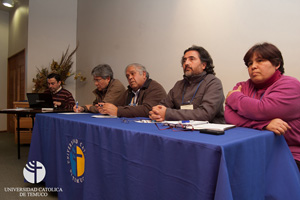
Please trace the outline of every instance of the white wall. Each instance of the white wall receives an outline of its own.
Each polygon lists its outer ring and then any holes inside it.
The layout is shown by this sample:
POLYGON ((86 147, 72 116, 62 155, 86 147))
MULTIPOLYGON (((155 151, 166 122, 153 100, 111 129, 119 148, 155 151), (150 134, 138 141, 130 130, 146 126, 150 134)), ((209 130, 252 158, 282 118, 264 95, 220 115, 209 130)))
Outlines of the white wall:
MULTIPOLYGON (((89 80, 83 83, 77 82, 76 88, 73 78, 68 79, 66 87, 77 97, 81 104, 91 103, 94 98, 91 92, 94 88, 90 73, 91 69, 99 63, 107 63, 112 66, 117 78, 127 85, 123 70, 127 64, 138 61, 147 67, 151 77, 161 83, 167 91, 171 88, 177 80, 182 78, 182 69, 180 65, 180 59, 184 50, 194 44, 203 46, 209 51, 214 60, 216 73, 223 83, 225 96, 238 81, 246 80, 248 75, 242 59, 246 51, 253 45, 258 42, 268 41, 274 44, 282 51, 285 61, 286 75, 292 75, 300 80, 300 71, 297 65, 297 58, 300 51, 300 25, 297 21, 300 17, 298 10, 300 6, 300 1, 295 0, 283 1, 277 0, 269 1, 227 0, 223 1, 213 0, 126 0, 78 0, 78 9, 76 0, 30 0, 29 7, 28 38, 27 92, 31 92, 33 85, 32 79, 36 74, 36 68, 48 67, 53 59, 58 60, 70 44, 70 49, 74 49, 78 40, 79 48, 74 64, 73 69, 83 73, 89 80)), ((10 54, 16 53, 12 44, 10 54)), ((10 40, 11 44, 16 40, 10 40)))
POLYGON ((19 0, 16 8, 15 6, 11 12, 10 10, 10 14, 9 39, 8 56, 10 57, 23 50, 27 48, 28 28, 28 0, 19 0))
MULTIPOLYGON (((28 64, 27 75, 27 92, 31 92, 35 84, 31 81, 37 75, 37 68, 41 69, 43 67, 49 67, 53 60, 60 61, 62 55, 69 46, 69 52, 75 49, 76 45, 77 1, 75 0, 29 0, 29 14, 28 37, 28 59, 27 66, 28 64)), ((72 77, 67 79, 66 86, 65 88, 69 90, 74 96, 76 95, 74 78, 72 77)), ((74 63, 72 69, 76 71, 76 53, 73 58, 74 63)))
MULTIPOLYGON (((8 49, 9 19, 9 13, 4 11, 0 11, 0 36, 1 34, 0 41, 0 94, 2 94, 0 97, 0 109, 3 109, 7 107, 7 95, 6 97, 7 91, 7 67, 8 49)), ((0 118, 0 131, 7 130, 7 116, 1 113, 0 118)))
MULTIPOLYGON (((0 47, 1 51, 0 56, 0 85, 1 91, 0 89, 1 95, 0 100, 0 109, 7 108, 7 59, 12 56, 19 52, 27 47, 27 39, 28 33, 27 29, 28 25, 28 0, 19 0, 14 8, 10 8, 9 11, 1 11, 0 18, 1 23, 0 32, 1 37, 0 42, 0 47)), ((0 117, 0 130, 7 130, 7 125, 6 121, 8 116, 2 114, 0 117)))
POLYGON ((182 70, 180 64, 180 60, 184 50, 194 44, 202 46, 209 51, 215 63, 217 76, 222 80, 225 94, 239 81, 248 79, 248 75, 242 59, 247 50, 256 43, 265 41, 273 43, 281 50, 285 61, 286 75, 292 75, 300 80, 300 71, 297 58, 300 52, 300 24, 298 20, 300 16, 300 1, 294 0, 283 1, 279 0, 270 1, 252 0, 227 0, 223 1, 215 0, 112 0, 78 0, 78 21, 77 38, 80 44, 77 56, 77 70, 83 72, 90 80, 86 83, 77 85, 77 97, 81 104, 91 103, 94 98, 91 92, 94 88, 90 74, 91 69, 99 63, 107 63, 112 66, 116 77, 122 81, 124 85, 128 85, 124 75, 124 69, 127 64, 134 62, 139 62, 147 67, 151 77, 159 82, 169 91, 177 80, 182 78, 182 70))

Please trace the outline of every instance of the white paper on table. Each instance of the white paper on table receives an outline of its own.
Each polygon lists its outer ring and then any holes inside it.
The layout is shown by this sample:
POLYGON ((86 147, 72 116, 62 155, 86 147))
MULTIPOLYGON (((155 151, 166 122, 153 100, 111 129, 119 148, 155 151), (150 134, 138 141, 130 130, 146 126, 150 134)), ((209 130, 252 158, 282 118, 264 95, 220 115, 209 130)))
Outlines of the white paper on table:
POLYGON ((60 114, 70 115, 77 114, 90 114, 88 113, 82 113, 70 112, 66 112, 64 113, 57 113, 60 114))
POLYGON ((117 118, 117 116, 105 115, 93 115, 90 117, 97 118, 117 118))

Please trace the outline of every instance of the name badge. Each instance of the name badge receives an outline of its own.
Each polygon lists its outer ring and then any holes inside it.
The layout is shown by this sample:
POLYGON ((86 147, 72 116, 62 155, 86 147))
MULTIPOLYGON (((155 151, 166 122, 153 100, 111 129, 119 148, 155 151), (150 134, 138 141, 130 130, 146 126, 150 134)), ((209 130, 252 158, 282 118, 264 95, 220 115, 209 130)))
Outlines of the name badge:
POLYGON ((193 110, 193 104, 189 104, 187 105, 182 105, 181 104, 180 109, 185 110, 193 110))

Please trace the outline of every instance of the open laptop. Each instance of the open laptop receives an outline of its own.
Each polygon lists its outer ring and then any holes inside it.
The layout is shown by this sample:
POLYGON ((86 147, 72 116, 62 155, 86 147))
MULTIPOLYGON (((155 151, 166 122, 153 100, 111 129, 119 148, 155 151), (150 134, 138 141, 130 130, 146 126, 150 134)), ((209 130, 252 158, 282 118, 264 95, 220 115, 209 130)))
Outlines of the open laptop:
POLYGON ((27 97, 29 104, 30 108, 36 109, 49 108, 54 108, 54 106, 51 94, 49 93, 27 93, 27 97))

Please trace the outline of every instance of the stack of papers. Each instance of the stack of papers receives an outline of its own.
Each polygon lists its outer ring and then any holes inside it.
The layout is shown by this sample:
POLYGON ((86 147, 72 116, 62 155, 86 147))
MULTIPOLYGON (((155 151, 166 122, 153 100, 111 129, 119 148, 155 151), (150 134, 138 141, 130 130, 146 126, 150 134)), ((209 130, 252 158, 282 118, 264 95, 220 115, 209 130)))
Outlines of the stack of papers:
POLYGON ((163 124, 167 126, 174 127, 179 127, 190 130, 197 130, 201 132, 201 133, 205 133, 217 135, 220 135, 224 134, 225 130, 236 127, 234 126, 236 125, 228 124, 222 124, 210 123, 207 121, 195 121, 192 120, 188 121, 164 121, 163 124))
POLYGON ((211 130, 220 131, 224 131, 228 129, 236 127, 234 126, 236 125, 228 124, 218 124, 212 123, 208 123, 206 124, 191 126, 186 126, 186 129, 201 130, 199 131, 204 130, 211 130))

